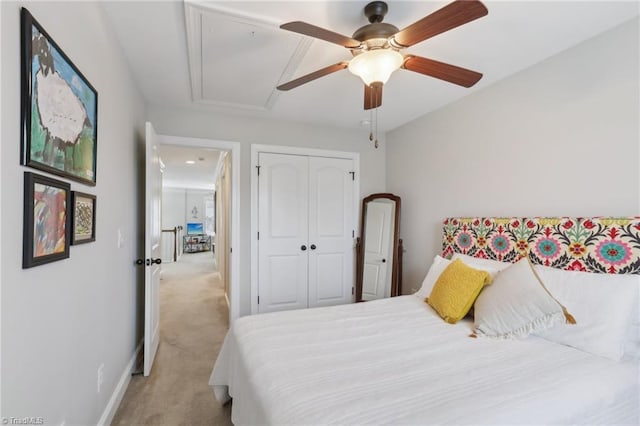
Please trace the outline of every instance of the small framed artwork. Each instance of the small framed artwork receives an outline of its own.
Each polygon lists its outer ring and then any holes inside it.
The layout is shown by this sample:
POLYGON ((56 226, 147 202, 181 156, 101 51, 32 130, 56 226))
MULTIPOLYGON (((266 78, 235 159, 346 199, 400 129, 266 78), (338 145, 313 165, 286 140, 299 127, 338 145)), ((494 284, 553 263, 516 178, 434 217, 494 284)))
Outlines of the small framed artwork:
POLYGON ((68 210, 71 200, 70 184, 29 172, 25 172, 24 179, 23 269, 24 269, 67 258, 69 257, 70 235, 71 218, 68 210))
POLYGON ((95 241, 96 196, 76 191, 72 191, 72 199, 71 203, 73 207, 71 244, 74 245, 91 242, 95 241))
POLYGON ((96 182, 97 117, 97 92, 56 43, 26 9, 22 7, 21 14, 21 164, 93 186, 96 182))

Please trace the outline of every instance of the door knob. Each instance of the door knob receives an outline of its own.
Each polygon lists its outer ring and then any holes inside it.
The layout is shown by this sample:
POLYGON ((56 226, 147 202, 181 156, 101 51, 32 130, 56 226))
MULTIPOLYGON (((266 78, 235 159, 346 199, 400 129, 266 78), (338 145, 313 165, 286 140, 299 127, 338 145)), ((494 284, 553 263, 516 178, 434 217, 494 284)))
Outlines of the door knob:
POLYGON ((383 258, 382 261, 382 263, 386 263, 386 259, 383 258))
POLYGON ((310 247, 311 250, 315 250, 316 249, 316 245, 315 244, 311 244, 310 247))
POLYGON ((162 260, 160 258, 154 259, 153 258, 149 259, 141 259, 141 258, 136 260, 136 265, 144 265, 149 266, 153 264, 161 264, 162 262, 162 260))
POLYGON ((302 251, 306 251, 307 249, 306 245, 302 245, 301 248, 302 251))

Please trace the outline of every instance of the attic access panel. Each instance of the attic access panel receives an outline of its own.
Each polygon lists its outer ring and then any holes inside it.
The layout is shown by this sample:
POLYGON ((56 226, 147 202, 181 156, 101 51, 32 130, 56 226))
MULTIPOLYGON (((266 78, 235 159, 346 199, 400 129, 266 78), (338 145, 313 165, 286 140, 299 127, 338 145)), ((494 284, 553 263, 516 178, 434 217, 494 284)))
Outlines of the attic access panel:
POLYGON ((193 98, 197 102, 209 104, 259 110, 269 110, 279 93, 274 89, 282 79, 291 75, 304 55, 311 42, 298 35, 287 34, 279 29, 277 24, 253 17, 247 17, 220 11, 202 9, 189 5, 187 9, 188 38, 193 98))

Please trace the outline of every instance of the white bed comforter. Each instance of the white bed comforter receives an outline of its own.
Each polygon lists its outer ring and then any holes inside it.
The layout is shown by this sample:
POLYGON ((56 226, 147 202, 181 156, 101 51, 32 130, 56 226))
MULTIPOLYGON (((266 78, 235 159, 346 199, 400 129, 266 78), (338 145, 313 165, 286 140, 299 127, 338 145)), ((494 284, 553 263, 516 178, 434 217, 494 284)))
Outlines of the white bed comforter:
POLYGON ((370 424, 411 425, 434 424, 510 424, 597 423, 638 424, 638 363, 618 363, 534 337, 523 340, 499 341, 470 338, 471 324, 463 322, 453 325, 444 322, 425 304, 413 295, 358 304, 257 315, 238 319, 226 337, 209 382, 221 403, 233 397, 232 420, 235 425, 318 425, 329 424, 352 425, 370 424))

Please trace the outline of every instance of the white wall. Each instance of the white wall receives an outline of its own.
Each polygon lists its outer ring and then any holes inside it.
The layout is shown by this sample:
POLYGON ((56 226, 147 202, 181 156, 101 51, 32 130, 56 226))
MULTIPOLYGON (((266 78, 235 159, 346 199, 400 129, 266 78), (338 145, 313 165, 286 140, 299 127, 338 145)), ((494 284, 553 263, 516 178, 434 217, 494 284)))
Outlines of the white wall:
POLYGON ((145 111, 143 102, 99 4, 94 2, 26 3, 27 7, 98 91, 97 187, 71 182, 71 188, 97 195, 96 242, 71 247, 68 259, 25 270, 21 269, 23 213, 23 173, 30 169, 20 166, 20 3, 2 2, 1 51, 2 80, 0 156, 1 166, 1 217, 2 365, 2 417, 40 416, 48 424, 86 425, 98 422, 140 339, 137 309, 139 290, 134 263, 137 254, 138 220, 136 208, 138 195, 138 143, 143 140, 145 111), (101 392, 97 393, 97 368, 104 362, 104 381, 101 392), (124 248, 117 248, 117 230, 124 236, 124 248))
POLYGON ((401 127, 387 134, 387 189, 402 196, 402 235, 406 246, 403 291, 407 293, 419 286, 434 255, 441 251, 441 221, 446 216, 591 215, 639 215, 639 50, 638 23, 635 19, 450 105, 401 127))
POLYGON ((185 210, 186 222, 189 223, 193 222, 202 223, 204 228, 205 218, 205 212, 206 206, 205 201, 205 197, 212 199, 213 197, 213 192, 209 191, 193 190, 187 189, 186 192, 187 197, 186 201, 185 210))
POLYGON ((242 241, 240 256, 240 315, 249 314, 251 310, 250 299, 250 181, 250 145, 254 143, 263 144, 293 146, 353 152, 360 152, 360 169, 361 197, 374 192, 383 192, 385 188, 385 145, 384 138, 380 136, 380 148, 376 150, 368 139, 368 130, 352 130, 264 120, 259 118, 244 118, 239 116, 171 109, 159 106, 150 106, 148 116, 158 134, 239 142, 241 143, 240 175, 240 213, 240 237, 242 241))
POLYGON ((213 199, 213 191, 199 190, 180 188, 163 188, 162 211, 162 229, 172 229, 177 226, 183 226, 186 235, 186 223, 197 222, 205 223, 205 198, 213 199), (194 206, 197 210, 197 214, 194 219, 192 212, 194 206))
POLYGON ((186 190, 178 188, 163 188, 162 197, 162 229, 172 229, 177 226, 182 226, 186 232, 185 214, 186 198, 186 190))
MULTIPOLYGON (((199 222, 205 224, 205 209, 206 207, 205 198, 213 199, 214 192, 210 191, 180 188, 164 187, 162 193, 162 229, 173 229, 178 226, 183 226, 182 235, 186 235, 187 231, 186 223, 199 222), (197 208, 197 217, 193 219, 192 210, 194 206, 197 208)), ((172 261, 174 252, 173 239, 173 234, 162 232, 162 255, 163 261, 172 261)), ((180 257, 182 241, 178 235, 178 255, 180 257)))
POLYGON ((163 262, 173 262, 174 251, 175 249, 178 259, 182 252, 182 237, 186 232, 185 216, 186 194, 186 189, 170 188, 163 188, 162 195, 161 218, 162 222, 161 229, 172 229, 182 225, 183 231, 176 234, 162 232, 162 241, 161 245, 163 262), (174 243, 174 239, 179 240, 174 243), (177 242, 177 246, 173 245, 177 242))

